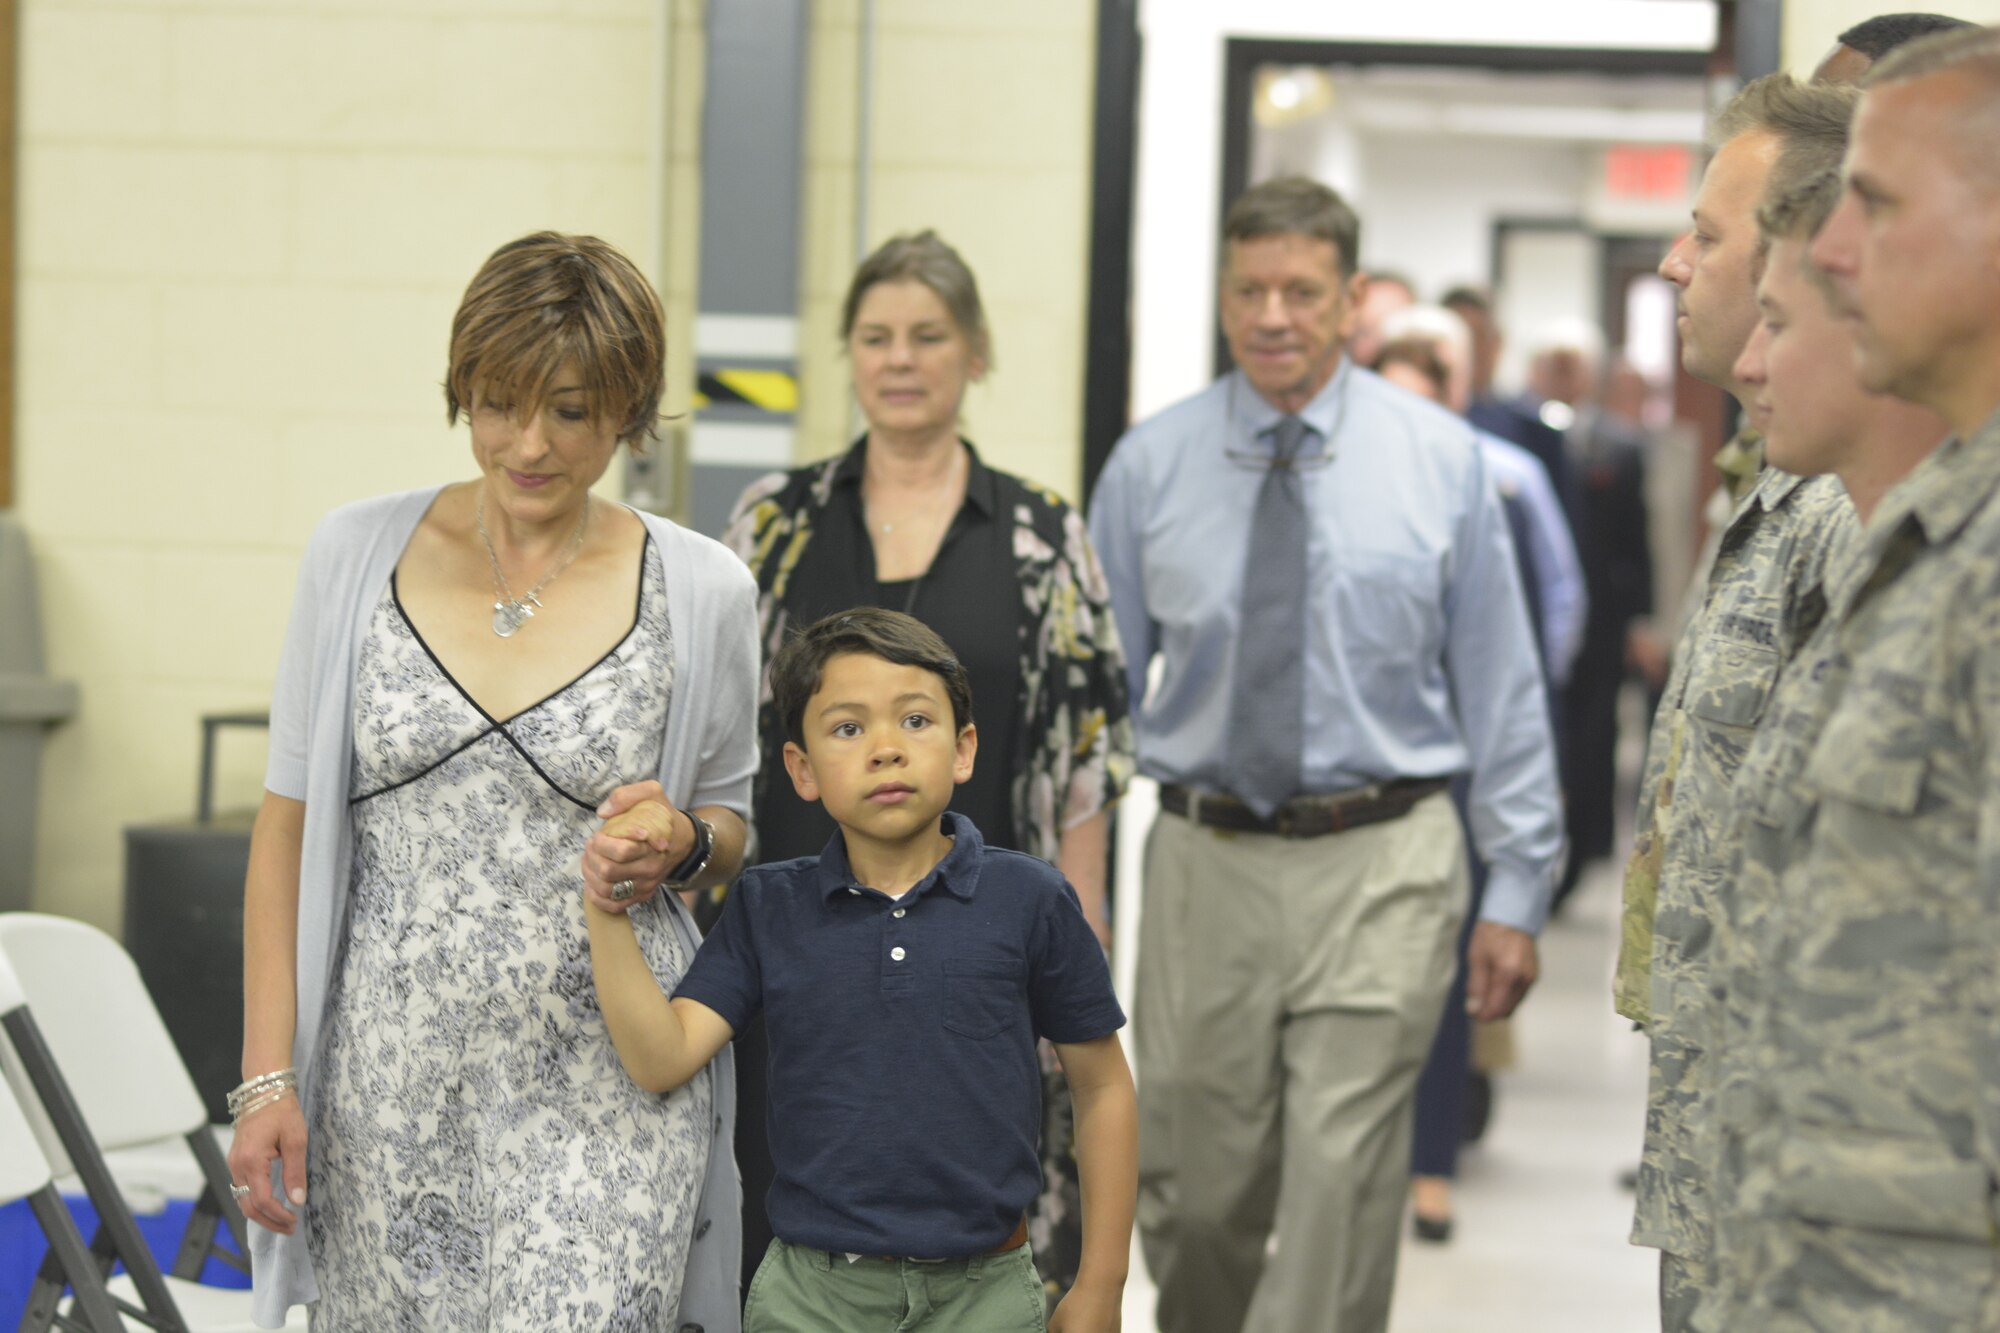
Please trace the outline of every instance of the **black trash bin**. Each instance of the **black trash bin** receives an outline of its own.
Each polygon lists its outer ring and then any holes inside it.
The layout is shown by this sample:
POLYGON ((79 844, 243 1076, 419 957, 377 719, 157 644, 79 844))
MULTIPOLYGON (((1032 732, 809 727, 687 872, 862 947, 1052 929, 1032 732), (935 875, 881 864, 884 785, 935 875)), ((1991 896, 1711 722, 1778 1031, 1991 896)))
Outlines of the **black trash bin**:
POLYGON ((133 959, 215 1123, 228 1123, 226 1096, 241 1081, 242 1017, 242 900, 254 811, 213 812, 214 747, 217 731, 226 727, 268 727, 268 713, 209 715, 203 718, 202 768, 196 816, 193 820, 127 827, 123 943, 133 959))

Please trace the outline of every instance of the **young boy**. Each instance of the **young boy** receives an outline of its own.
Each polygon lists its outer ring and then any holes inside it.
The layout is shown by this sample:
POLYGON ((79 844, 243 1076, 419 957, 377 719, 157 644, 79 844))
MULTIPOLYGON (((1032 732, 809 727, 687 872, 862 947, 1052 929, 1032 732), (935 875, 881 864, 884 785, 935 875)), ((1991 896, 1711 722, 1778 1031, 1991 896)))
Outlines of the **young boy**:
POLYGON ((770 1125, 776 1176, 767 1201, 776 1236, 749 1289, 745 1333, 871 1333, 905 1329, 1042 1330, 1045 1299, 1025 1241, 1024 1211, 1039 1189, 1037 1034, 1054 1041, 1074 1096, 1085 1240, 1077 1282, 1046 1325, 1054 1333, 1107 1333, 1118 1328, 1136 1194, 1136 1099, 1116 1032, 1124 1023, 1101 952, 1070 885, 1043 860, 986 847, 970 821, 945 811, 954 786, 971 776, 977 740, 966 673, 937 634, 907 615, 866 607, 827 617, 786 644, 771 664, 771 692, 786 725, 785 767, 802 799, 821 801, 842 827, 822 855, 746 870, 671 1000, 661 993, 626 918, 586 906, 597 991, 609 1033, 626 1069, 640 1085, 662 1092, 686 1082, 762 1007, 770 1032, 770 1125))

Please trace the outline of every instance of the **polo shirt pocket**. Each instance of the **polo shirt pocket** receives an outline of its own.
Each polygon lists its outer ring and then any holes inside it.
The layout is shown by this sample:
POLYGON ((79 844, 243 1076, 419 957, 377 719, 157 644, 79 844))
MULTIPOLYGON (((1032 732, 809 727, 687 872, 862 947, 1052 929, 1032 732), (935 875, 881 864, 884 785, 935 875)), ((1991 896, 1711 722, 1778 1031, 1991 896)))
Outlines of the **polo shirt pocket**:
POLYGON ((942 1023, 947 1030, 974 1040, 985 1040, 999 1035, 1026 1018, 1022 964, 1006 959, 946 959, 943 964, 943 990, 942 1023))

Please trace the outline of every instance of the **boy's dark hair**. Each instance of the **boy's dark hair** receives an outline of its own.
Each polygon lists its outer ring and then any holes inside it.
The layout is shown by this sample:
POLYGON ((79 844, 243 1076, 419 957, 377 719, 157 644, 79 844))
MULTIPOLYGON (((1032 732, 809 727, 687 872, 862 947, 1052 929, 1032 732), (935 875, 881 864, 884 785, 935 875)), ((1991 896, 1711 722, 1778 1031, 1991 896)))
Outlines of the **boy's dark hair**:
POLYGON ((919 667, 941 678, 953 711, 955 733, 973 721, 970 684, 966 670, 939 635, 922 622, 903 613, 875 607, 856 607, 823 618, 787 640, 772 660, 770 678, 772 698, 790 742, 804 746, 803 721, 807 703, 821 685, 827 661, 848 652, 875 656, 896 665, 919 667))

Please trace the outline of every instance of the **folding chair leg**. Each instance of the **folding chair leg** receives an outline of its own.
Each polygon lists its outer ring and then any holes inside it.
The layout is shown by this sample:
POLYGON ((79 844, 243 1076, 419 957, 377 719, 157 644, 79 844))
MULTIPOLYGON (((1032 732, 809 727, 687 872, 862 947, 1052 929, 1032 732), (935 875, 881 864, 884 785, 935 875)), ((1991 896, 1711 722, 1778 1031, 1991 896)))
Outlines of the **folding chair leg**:
POLYGON ((75 1292, 75 1306, 70 1318, 58 1313, 63 1285, 46 1283, 38 1279, 20 1328, 37 1331, 56 1327, 99 1333, 123 1333, 125 1326, 100 1277, 97 1264, 52 1184, 30 1196, 31 1210, 50 1245, 50 1256, 75 1292))
POLYGON ((184 1330, 187 1325, 171 1295, 158 1266, 110 1172, 109 1167, 29 1010, 24 1005, 0 1017, 0 1026, 4 1028, 101 1222, 100 1239, 108 1242, 117 1259, 123 1262, 142 1304, 162 1328, 184 1330))
POLYGON ((232 1183, 227 1162, 211 1130, 206 1125, 185 1138, 201 1170, 205 1184, 183 1236, 179 1253, 171 1273, 176 1277, 198 1280, 211 1254, 243 1272, 249 1273, 249 1252, 246 1221, 229 1188, 232 1183), (235 1246, 235 1254, 217 1244, 216 1230, 219 1223, 226 1223, 235 1246))

